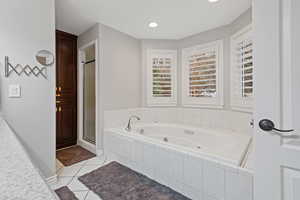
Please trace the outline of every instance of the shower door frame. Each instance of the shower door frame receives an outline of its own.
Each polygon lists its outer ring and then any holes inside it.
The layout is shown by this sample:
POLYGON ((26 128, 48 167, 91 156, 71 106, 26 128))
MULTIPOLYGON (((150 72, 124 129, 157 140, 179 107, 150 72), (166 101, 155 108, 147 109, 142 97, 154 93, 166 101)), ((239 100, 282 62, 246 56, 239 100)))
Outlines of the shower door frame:
POLYGON ((78 139, 77 144, 83 147, 96 154, 97 154, 97 146, 99 127, 100 127, 99 120, 99 87, 99 79, 100 81, 99 72, 99 65, 98 58, 99 60, 98 47, 98 40, 94 40, 78 48, 78 64, 78 117, 78 139), (95 121, 96 121, 95 126, 95 144, 93 144, 83 139, 84 129, 84 72, 83 68, 85 63, 83 63, 83 59, 85 58, 82 57, 84 50, 88 47, 93 45, 95 45, 95 97, 96 95, 95 104, 95 114, 96 112, 95 121))

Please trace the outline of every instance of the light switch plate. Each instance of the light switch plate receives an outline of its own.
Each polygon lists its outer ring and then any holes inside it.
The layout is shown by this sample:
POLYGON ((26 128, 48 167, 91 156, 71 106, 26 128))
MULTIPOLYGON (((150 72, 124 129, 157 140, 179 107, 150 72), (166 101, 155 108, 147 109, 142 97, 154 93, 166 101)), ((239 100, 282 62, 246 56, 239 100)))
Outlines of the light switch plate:
POLYGON ((8 97, 11 98, 20 98, 21 96, 21 90, 20 85, 15 84, 13 85, 9 85, 8 97))

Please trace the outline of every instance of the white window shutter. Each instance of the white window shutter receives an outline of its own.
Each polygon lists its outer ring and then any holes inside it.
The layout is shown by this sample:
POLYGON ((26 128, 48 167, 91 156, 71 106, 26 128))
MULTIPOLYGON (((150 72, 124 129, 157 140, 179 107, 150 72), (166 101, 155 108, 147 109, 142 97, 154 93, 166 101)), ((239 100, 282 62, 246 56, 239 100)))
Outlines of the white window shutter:
POLYGON ((189 48, 183 49, 182 54, 182 101, 184 106, 211 107, 223 107, 223 40, 214 42, 189 48))
POLYGON ((236 110, 247 111, 251 112, 253 105, 253 72, 254 68, 253 63, 253 48, 252 27, 248 26, 235 34, 231 38, 231 107, 236 110))
POLYGON ((177 103, 177 90, 176 92, 177 86, 177 50, 158 50, 148 49, 147 54, 147 104, 150 106, 175 106, 177 103))

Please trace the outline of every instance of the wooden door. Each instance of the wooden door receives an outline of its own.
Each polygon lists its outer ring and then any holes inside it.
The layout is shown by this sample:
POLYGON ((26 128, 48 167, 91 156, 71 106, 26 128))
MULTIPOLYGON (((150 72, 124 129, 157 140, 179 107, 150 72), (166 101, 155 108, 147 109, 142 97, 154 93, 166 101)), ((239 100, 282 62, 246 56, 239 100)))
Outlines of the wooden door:
POLYGON ((57 120, 56 118, 57 125, 56 129, 57 133, 56 138, 56 148, 58 149, 77 144, 77 36, 60 31, 56 31, 56 59, 57 63, 56 74, 56 90, 57 120))
POLYGON ((299 121, 300 117, 300 81, 299 77, 300 71, 300 55, 299 51, 300 41, 300 0, 256 0, 253 2, 254 32, 254 59, 255 105, 255 162, 254 185, 254 200, 300 200, 300 125, 299 121))

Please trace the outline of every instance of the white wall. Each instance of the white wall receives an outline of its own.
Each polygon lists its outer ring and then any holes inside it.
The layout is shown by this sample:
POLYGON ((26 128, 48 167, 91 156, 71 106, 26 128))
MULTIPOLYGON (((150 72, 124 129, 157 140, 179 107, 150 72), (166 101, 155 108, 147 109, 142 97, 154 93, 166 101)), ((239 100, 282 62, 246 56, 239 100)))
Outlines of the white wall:
POLYGON ((0 25, 0 57, 1 79, 1 110, 5 118, 27 150, 36 166, 39 167, 45 176, 49 177, 55 174, 55 65, 48 68, 47 75, 48 78, 30 76, 30 77, 23 75, 19 77, 13 73, 9 78, 4 77, 4 57, 9 55, 10 61, 14 64, 23 64, 36 65, 40 66, 35 59, 35 54, 40 50, 45 49, 55 53, 55 19, 54 0, 28 0, 24 1, 16 0, 1 2, 0 25), (8 98, 8 84, 20 84, 22 96, 21 98, 8 98))
POLYGON ((137 107, 141 106, 140 84, 142 80, 140 76, 141 74, 141 69, 140 56, 141 58, 140 42, 139 40, 120 32, 106 26, 102 25, 100 29, 100 36, 101 38, 100 45, 103 55, 99 58, 103 60, 102 61, 104 77, 104 88, 103 86, 104 103, 103 105, 105 110, 122 109, 124 108, 137 107))

